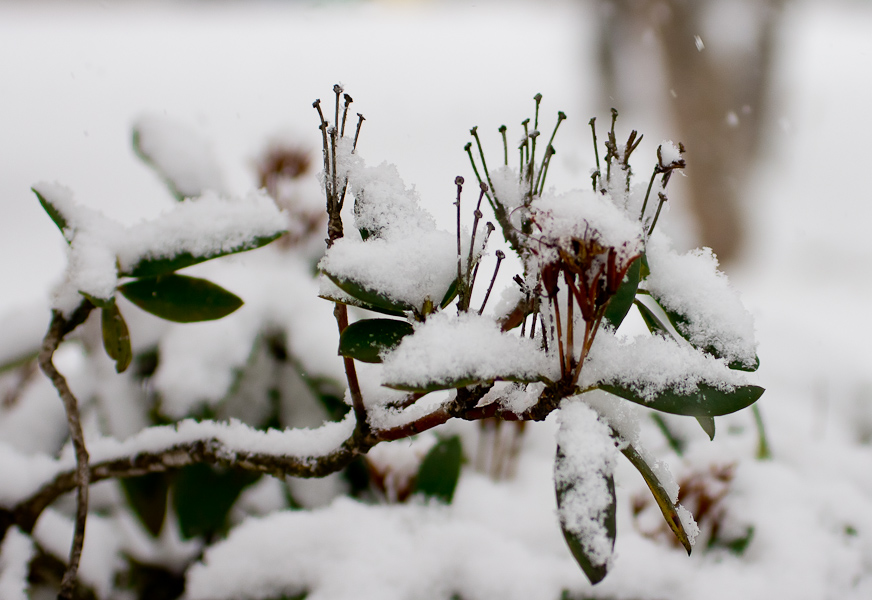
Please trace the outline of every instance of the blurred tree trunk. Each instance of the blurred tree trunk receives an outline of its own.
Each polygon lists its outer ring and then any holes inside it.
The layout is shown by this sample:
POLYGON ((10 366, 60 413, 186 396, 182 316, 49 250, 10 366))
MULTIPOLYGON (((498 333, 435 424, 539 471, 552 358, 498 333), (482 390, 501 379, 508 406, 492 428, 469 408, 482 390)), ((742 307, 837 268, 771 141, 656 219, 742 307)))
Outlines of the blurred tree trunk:
POLYGON ((740 195, 759 148, 767 93, 771 79, 776 30, 783 0, 596 0, 600 22, 599 57, 604 97, 611 105, 628 107, 637 95, 631 88, 637 82, 621 80, 638 76, 640 62, 655 60, 660 70, 659 101, 666 109, 688 151, 688 171, 689 205, 697 222, 701 244, 712 248, 724 263, 737 259, 744 240, 744 227, 740 195))

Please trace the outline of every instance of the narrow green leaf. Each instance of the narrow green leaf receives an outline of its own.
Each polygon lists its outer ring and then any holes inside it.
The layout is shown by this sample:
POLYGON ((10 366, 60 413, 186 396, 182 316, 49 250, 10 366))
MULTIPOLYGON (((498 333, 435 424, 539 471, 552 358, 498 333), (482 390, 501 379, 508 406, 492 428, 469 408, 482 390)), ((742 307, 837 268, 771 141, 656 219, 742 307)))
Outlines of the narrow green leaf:
POLYGON ((598 388, 641 405, 667 413, 698 417, 711 417, 725 415, 742 409, 754 403, 764 392, 763 388, 753 385, 738 386, 732 391, 724 391, 704 383, 699 383, 696 391, 687 395, 679 394, 673 390, 668 389, 649 401, 643 398, 633 389, 624 385, 600 384, 598 388))
POLYGON ((640 258, 635 260, 628 270, 616 294, 610 299, 604 315, 605 318, 616 330, 622 322, 633 305, 640 280, 642 260, 640 258))
POLYGON ((350 324, 341 334, 338 353, 342 356, 349 357, 368 363, 378 363, 382 362, 380 354, 397 346, 403 338, 414 331, 412 326, 408 322, 391 319, 367 319, 350 324))
POLYGON ((519 383, 532 383, 540 381, 549 382, 546 378, 539 376, 532 378, 526 378, 518 375, 508 374, 497 377, 482 379, 471 376, 455 378, 449 378, 437 381, 431 381, 420 384, 411 384, 400 382, 389 382, 382 384, 386 387, 397 390, 418 393, 427 393, 436 391, 461 388, 470 386, 491 384, 495 381, 505 381, 519 383))
POLYGON ((344 279, 325 272, 326 275, 342 290, 364 304, 373 307, 372 310, 380 312, 402 316, 408 311, 414 311, 416 307, 400 302, 394 301, 374 290, 369 289, 350 279, 344 279))
POLYGON ((102 335, 104 348, 108 356, 115 361, 116 372, 120 373, 126 370, 132 359, 132 351, 128 327, 116 304, 113 302, 110 306, 102 309, 101 314, 102 335))
POLYGON ((625 444, 621 450, 635 468, 639 471, 649 488, 668 525, 689 555, 692 551, 692 546, 677 511, 677 506, 673 503, 664 487, 654 472, 641 455, 631 444, 625 444))
POLYGON ((454 494, 460 474, 463 460, 462 444, 459 436, 456 435, 439 441, 427 454, 419 467, 414 492, 450 504, 454 494))
POLYGON ((714 439, 716 431, 715 421, 714 417, 697 416, 696 419, 699 423, 702 428, 709 437, 711 441, 714 439))
POLYGON ((427 393, 441 390, 454 389, 491 382, 489 381, 471 377, 463 378, 447 379, 439 381, 432 381, 422 384, 414 385, 402 383, 384 383, 385 387, 402 391, 406 391, 416 393, 427 393))
MULTIPOLYGON (((31 187, 31 189, 36 195, 42 207, 52 220, 64 236, 66 240, 65 230, 68 229, 68 220, 57 207, 56 207, 35 189, 31 187)), ((70 239, 66 241, 70 244, 70 239)))
POLYGON ((129 300, 140 308, 156 316, 170 321, 186 323, 219 319, 233 312, 243 304, 242 300, 235 295, 210 281, 176 274, 139 279, 121 286, 117 289, 129 300))
POLYGON ((150 473, 140 476, 120 479, 121 486, 130 506, 148 531, 155 537, 159 536, 165 519, 169 486, 167 473, 150 473))
POLYGON ((642 253, 641 263, 640 280, 645 280, 650 274, 650 267, 647 258, 647 253, 642 253))
POLYGON ((243 471, 225 470, 205 464, 194 464, 181 469, 175 477, 172 497, 182 535, 188 539, 198 536, 210 536, 224 531, 228 524, 227 520, 230 510, 244 488, 255 482, 261 475, 243 471))
MULTIPOLYGON (((573 556, 585 574, 592 584, 597 584, 605 578, 608 568, 608 563, 602 564, 593 561, 584 539, 574 532, 566 528, 561 519, 561 530, 573 556)), ((609 508, 601 515, 602 521, 601 523, 605 528, 613 550, 616 536, 616 500, 614 479, 612 474, 601 474, 605 481, 610 498, 609 508)), ((567 495, 574 488, 570 485, 556 485, 556 491, 558 510, 564 509, 567 495)), ((558 445, 556 462, 568 460, 558 445)))
MULTIPOLYGON (((687 338, 685 334, 688 327, 688 320, 683 314, 664 308, 655 297, 650 296, 653 301, 664 311, 675 331, 696 348, 717 358, 724 358, 723 354, 714 346, 710 346, 702 347, 687 338)), ((754 363, 749 365, 740 360, 733 361, 728 365, 731 369, 749 372, 753 372, 758 369, 760 364, 759 357, 755 356, 754 363)))
POLYGON ((110 308, 115 305, 115 300, 114 296, 107 298, 99 298, 85 292, 79 291, 79 293, 96 307, 101 309, 110 308))
POLYGON ((282 235, 282 231, 271 235, 254 237, 244 241, 232 247, 212 253, 195 255, 189 252, 181 252, 169 257, 159 257, 155 258, 145 257, 130 267, 120 272, 120 276, 138 277, 136 278, 153 277, 171 273, 202 262, 227 255, 234 254, 259 248, 275 240, 282 235))
POLYGON ((643 320, 651 333, 658 333, 668 337, 672 336, 669 330, 662 322, 653 311, 642 302, 636 299, 634 302, 643 320))
POLYGON ((445 294, 440 304, 440 308, 445 308, 457 297, 459 290, 458 280, 454 279, 445 294))

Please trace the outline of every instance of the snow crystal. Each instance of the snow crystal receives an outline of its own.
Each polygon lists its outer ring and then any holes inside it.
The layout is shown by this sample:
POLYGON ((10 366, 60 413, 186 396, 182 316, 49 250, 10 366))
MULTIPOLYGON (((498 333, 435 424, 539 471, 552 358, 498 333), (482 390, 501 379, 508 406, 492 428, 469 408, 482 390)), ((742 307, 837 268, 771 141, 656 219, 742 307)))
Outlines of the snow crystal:
POLYGON ((76 204, 69 189, 59 185, 40 183, 33 188, 61 212, 68 223, 63 234, 70 243, 70 253, 64 279, 54 292, 53 307, 69 314, 81 301, 79 291, 99 299, 111 299, 117 286, 118 270, 130 269, 142 259, 170 257, 182 253, 189 253, 198 257, 210 257, 245 245, 250 239, 275 235, 286 229, 286 218, 263 192, 252 193, 243 200, 227 200, 211 194, 198 200, 181 203, 157 219, 127 228, 97 212, 76 204))
POLYGON ((576 190, 558 195, 547 195, 540 198, 533 205, 536 224, 542 231, 545 238, 553 240, 562 240, 572 237, 585 239, 595 234, 598 242, 604 246, 617 249, 620 253, 619 258, 627 258, 638 253, 641 247, 642 230, 638 220, 629 217, 625 211, 617 206, 607 197, 590 190, 576 190))
POLYGON ((491 182, 493 185, 492 195, 498 199, 501 204, 509 210, 518 207, 522 205, 525 197, 525 192, 519 178, 517 171, 508 166, 504 166, 491 173, 491 182))
POLYGON ((581 387, 586 388, 605 383, 627 386, 645 400, 650 401, 666 389, 672 389, 680 395, 688 395, 696 391, 700 383, 705 383, 726 391, 746 383, 742 374, 728 368, 724 360, 703 354, 691 347, 661 336, 641 335, 629 341, 620 339, 611 331, 601 330, 597 335, 581 376, 581 387))
POLYGON ((26 592, 28 585, 29 563, 36 552, 31 538, 22 532, 16 526, 8 528, 0 550, 0 598, 7 600, 27 600, 29 596, 26 592))
POLYGON ((351 280, 369 290, 375 291, 394 302, 420 310, 428 298, 436 305, 440 303, 457 275, 457 260, 456 237, 444 231, 431 230, 408 237, 390 240, 369 238, 366 242, 347 237, 337 240, 318 265, 321 269, 342 280, 351 280))
POLYGON ((536 341, 501 332, 498 325, 490 318, 470 313, 456 315, 445 311, 429 317, 425 323, 417 326, 413 335, 405 337, 398 347, 385 356, 383 380, 387 385, 422 387, 437 383, 469 379, 484 381, 505 378, 533 379, 540 375, 549 376, 551 365, 536 341))
POLYGON ((617 451, 608 425, 598 418, 598 414, 577 397, 561 402, 557 440, 559 456, 555 464, 554 475, 555 483, 560 495, 558 514, 564 528, 577 537, 594 565, 606 565, 612 555, 613 543, 609 536, 605 523, 606 516, 612 505, 613 497, 605 478, 614 472, 617 451))
POLYGON ((262 191, 250 192, 244 199, 222 198, 211 191, 196 199, 190 199, 178 204, 157 218, 127 228, 117 250, 119 263, 122 270, 128 270, 144 259, 154 259, 170 257, 185 253, 198 257, 210 257, 243 247, 255 238, 273 236, 285 230, 288 224, 286 215, 280 212, 272 200, 262 191))
POLYGON ((403 238, 420 233, 436 230, 435 221, 431 215, 421 208, 418 194, 412 189, 407 189, 395 166, 386 162, 377 167, 365 167, 361 164, 349 171, 349 182, 355 197, 355 224, 358 229, 366 230, 373 235, 387 239, 403 238))
POLYGON ((693 547, 700 532, 699 527, 690 511, 680 504, 676 506, 676 511, 691 545, 693 547))
POLYGON ((177 193, 184 197, 197 197, 207 190, 219 192, 224 191, 220 168, 216 162, 210 144, 196 132, 184 125, 161 115, 146 115, 139 118, 134 125, 134 135, 140 150, 145 156, 167 180, 177 193))
POLYGON ((736 361, 750 367, 756 362, 756 345, 753 320, 724 274, 717 270, 718 263, 710 248, 698 249, 682 255, 667 248, 663 239, 649 242, 647 254, 651 272, 644 285, 666 310, 680 315, 683 319, 676 324, 678 330, 695 346, 715 353, 731 363, 736 361))
POLYGON ((661 163, 665 166, 679 162, 682 158, 679 148, 670 140, 663 140, 659 148, 660 152, 661 163))
POLYGON ((286 511, 263 518, 250 518, 204 552, 203 562, 193 565, 187 573, 186 593, 189 600, 249 600, 296 595, 307 590, 309 600, 352 598, 360 600, 406 600, 412 598, 500 598, 508 600, 549 600, 559 596, 559 584, 580 576, 561 555, 540 554, 516 542, 499 527, 483 525, 480 514, 458 515, 454 507, 435 504, 367 505, 342 497, 327 507, 312 511, 286 511))
POLYGON ((644 409, 633 403, 617 399, 609 393, 599 390, 592 390, 583 394, 584 401, 619 435, 623 443, 637 445, 640 434, 640 416, 644 409))

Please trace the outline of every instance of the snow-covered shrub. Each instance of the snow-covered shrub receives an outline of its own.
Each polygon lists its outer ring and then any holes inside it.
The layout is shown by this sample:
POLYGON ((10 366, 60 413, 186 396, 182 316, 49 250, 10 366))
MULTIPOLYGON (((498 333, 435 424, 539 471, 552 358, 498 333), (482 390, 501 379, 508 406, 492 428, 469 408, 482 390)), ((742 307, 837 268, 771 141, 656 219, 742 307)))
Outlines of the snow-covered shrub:
MULTIPOLYGON (((672 174, 685 167, 682 147, 663 141, 650 181, 634 186, 629 159, 642 138, 634 131, 619 145, 613 116, 602 166, 597 149, 591 189, 557 193, 544 187, 562 114, 541 151, 538 94, 535 119, 525 121, 516 170, 510 163, 505 127, 501 165, 488 169, 476 127, 466 148, 479 184, 473 211, 463 201, 464 177, 456 177, 456 230, 442 231, 392 165, 368 166, 356 151, 363 118, 345 133, 351 97, 337 85, 332 125, 316 100, 323 143, 321 186, 326 199, 327 248, 312 261, 312 211, 297 207, 293 182, 277 183, 284 154, 274 149, 260 166, 265 191, 228 199, 204 145, 157 119, 139 122, 133 141, 139 155, 162 175, 179 204, 155 220, 126 228, 74 202, 70 191, 56 184, 38 184, 33 191, 69 244, 68 267, 52 301, 52 321, 36 358, 63 401, 73 453, 60 450, 56 430, 26 451, 14 443, 2 445, 0 523, 6 535, 0 563, 15 566, 0 577, 17 591, 33 550, 67 562, 60 595, 131 593, 194 598, 339 598, 349 594, 345 574, 365 557, 342 546, 348 538, 384 563, 422 551, 413 542, 419 534, 426 548, 456 548, 446 565, 459 577, 437 571, 427 560, 380 566, 379 587, 354 589, 358 597, 410 597, 409 581, 427 588, 426 597, 473 597, 502 592, 497 580, 483 593, 467 555, 500 540, 462 517, 446 530, 439 516, 452 500, 464 460, 461 437, 429 433, 451 421, 543 421, 555 412, 558 424, 554 473, 558 522, 572 554, 592 584, 606 577, 616 537, 615 466, 619 452, 642 474, 666 523, 689 554, 698 529, 667 469, 642 448, 638 424, 625 401, 667 413, 694 417, 711 438, 716 417, 748 407, 764 392, 742 376, 758 367, 752 322, 707 249, 678 255, 656 229, 672 174), (500 248, 486 287, 495 230, 518 257, 519 271, 493 311, 486 308, 506 253, 500 248), (52 362, 63 342, 78 336, 85 365, 69 385, 52 362), (256 269, 228 261, 211 271, 209 260, 262 247, 291 229, 285 243, 261 250, 256 269), (250 294, 249 304, 207 279, 177 273, 188 267, 236 283, 250 294), (635 306, 651 333, 629 338, 618 329, 635 306), (99 567, 81 560, 83 544, 106 553, 99 567), (332 360, 322 341, 338 328, 338 359, 332 360), (122 481, 89 499, 90 485, 102 480, 122 481), (75 489, 75 509, 55 500, 75 489), (125 531, 107 534, 106 513, 125 531), (388 535, 390 552, 375 548, 379 535, 388 535), (100 344, 118 372, 109 377, 100 344), (98 334, 88 316, 96 310, 102 316, 98 334), (497 225, 484 219, 485 198, 497 225), (72 536, 69 558, 58 549, 72 536), (280 186, 286 212, 275 208, 280 186), (239 560, 256 550, 258 562, 239 560), (412 445, 385 444, 410 437, 412 445)), ((15 402, 32 401, 19 388, 15 402)))

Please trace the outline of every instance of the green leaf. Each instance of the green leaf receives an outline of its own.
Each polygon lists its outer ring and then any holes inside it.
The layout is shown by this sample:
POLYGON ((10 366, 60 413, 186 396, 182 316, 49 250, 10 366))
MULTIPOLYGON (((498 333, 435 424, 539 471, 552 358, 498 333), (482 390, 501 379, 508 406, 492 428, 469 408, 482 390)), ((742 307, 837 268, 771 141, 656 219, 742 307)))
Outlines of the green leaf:
POLYGON ((427 454, 419 467, 414 492, 450 504, 452 500, 460 474, 463 460, 462 446, 459 436, 456 435, 439 441, 427 454))
POLYGON ((404 337, 412 333, 414 329, 408 322, 391 319, 368 319, 356 322, 348 326, 341 334, 338 351, 339 355, 370 363, 382 363, 381 353, 396 347, 404 337))
POLYGON ((115 361, 116 372, 120 373, 126 370, 132 359, 132 351, 128 327, 116 304, 114 302, 101 310, 101 318, 103 345, 108 356, 115 361))
POLYGON ((641 474, 649 488, 668 525, 690 556, 692 546, 677 512, 677 507, 671 500, 663 485, 639 452, 630 444, 626 444, 621 450, 631 463, 641 474))
MULTIPOLYGON (((561 530, 573 556, 585 574, 592 584, 597 584, 605 578, 608 568, 608 561, 604 564, 594 563, 581 537, 566 528, 561 519, 561 530)), ((614 479, 612 474, 599 474, 604 478, 610 498, 609 507, 601 517, 601 523, 605 528, 613 549, 616 536, 616 500, 614 479)), ((567 494, 574 488, 570 485, 556 485, 556 491, 558 510, 563 509, 567 494)), ((568 460, 558 445, 556 462, 568 460)))
POLYGON ((651 333, 658 333, 671 338, 671 334, 669 330, 662 322, 653 311, 642 302, 636 299, 634 302, 643 320, 651 333))
POLYGON ((380 308, 363 302, 355 298, 347 296, 340 296, 336 294, 332 294, 328 292, 320 294, 319 297, 326 300, 360 308, 382 314, 398 317, 404 317, 406 316, 404 312, 380 308))
POLYGON ((641 260, 640 280, 645 280, 650 274, 650 267, 647 258, 647 254, 643 252, 641 260))
POLYGON ((696 391, 686 395, 680 394, 673 389, 668 389, 649 401, 643 398, 633 389, 624 385, 606 384, 599 384, 598 388, 628 400, 659 411, 674 414, 698 417, 711 417, 725 415, 742 409, 754 403, 764 392, 763 388, 753 385, 736 386, 732 391, 724 391, 705 383, 699 383, 696 391))
POLYGON ((547 381, 545 377, 539 376, 532 378, 527 378, 516 375, 508 374, 485 379, 477 378, 472 376, 455 378, 449 378, 437 381, 432 380, 422 384, 409 384, 401 382, 389 382, 382 384, 388 388, 416 393, 428 393, 436 391, 461 388, 476 385, 491 384, 495 381, 506 381, 520 383, 532 383, 540 381, 547 381))
POLYGON ((179 471, 175 478, 172 497, 182 535, 187 539, 199 536, 211 536, 226 529, 228 513, 244 488, 255 482, 261 475, 244 471, 219 469, 203 463, 187 466, 179 471))
MULTIPOLYGON (((67 218, 63 215, 61 211, 35 189, 31 187, 31 189, 36 195, 43 208, 64 236, 66 240, 65 230, 69 227, 67 218)), ((69 238, 66 242, 70 243, 69 238)))
MULTIPOLYGON (((653 301, 661 308, 668 318, 675 331, 690 343, 694 347, 717 358, 724 358, 724 356, 716 347, 712 346, 702 347, 687 338, 684 332, 687 330, 689 321, 683 314, 664 308, 654 296, 650 296, 653 301)), ((753 364, 749 365, 739 360, 733 361, 728 365, 731 369, 749 372, 753 372, 758 369, 760 364, 759 357, 755 356, 753 364)))
POLYGON ((243 304, 242 300, 235 295, 210 281, 176 274, 139 279, 123 285, 118 288, 122 295, 140 308, 163 319, 181 323, 205 321, 219 319, 233 312, 243 304))
POLYGON ((749 365, 743 362, 737 360, 732 362, 727 366, 731 369, 747 372, 753 372, 757 371, 760 365, 760 361, 759 357, 755 355, 753 364, 749 365))
POLYGON ((632 264, 628 270, 616 294, 610 299, 604 315, 605 318, 616 330, 622 322, 633 305, 636 293, 640 280, 642 260, 638 258, 632 264))
POLYGON ((374 290, 369 289, 350 279, 344 279, 325 272, 325 273, 340 289, 359 301, 366 307, 372 307, 371 310, 397 316, 404 316, 406 311, 414 311, 415 307, 405 303, 394 301, 374 290))
POLYGON ((440 308, 445 308, 457 297, 459 290, 458 280, 454 279, 445 294, 440 304, 440 308))
POLYGON ((84 297, 96 307, 102 309, 109 308, 115 305, 115 300, 114 295, 110 297, 106 298, 100 298, 92 295, 85 292, 79 291, 78 293, 84 297))
POLYGON ((189 252, 181 252, 169 257, 159 257, 155 258, 145 257, 130 267, 120 272, 120 276, 138 277, 136 278, 153 277, 171 273, 190 266, 219 257, 251 250, 261 247, 272 242, 282 235, 282 231, 271 235, 254 237, 246 240, 234 246, 211 253, 203 254, 193 254, 189 252))
POLYGON ((148 531, 155 537, 159 536, 165 519, 169 486, 167 473, 150 473, 140 476, 120 479, 122 488, 130 506, 148 531))
POLYGON ((697 416, 696 419, 699 423, 702 428, 712 441, 715 437, 716 429, 714 417, 697 416))

